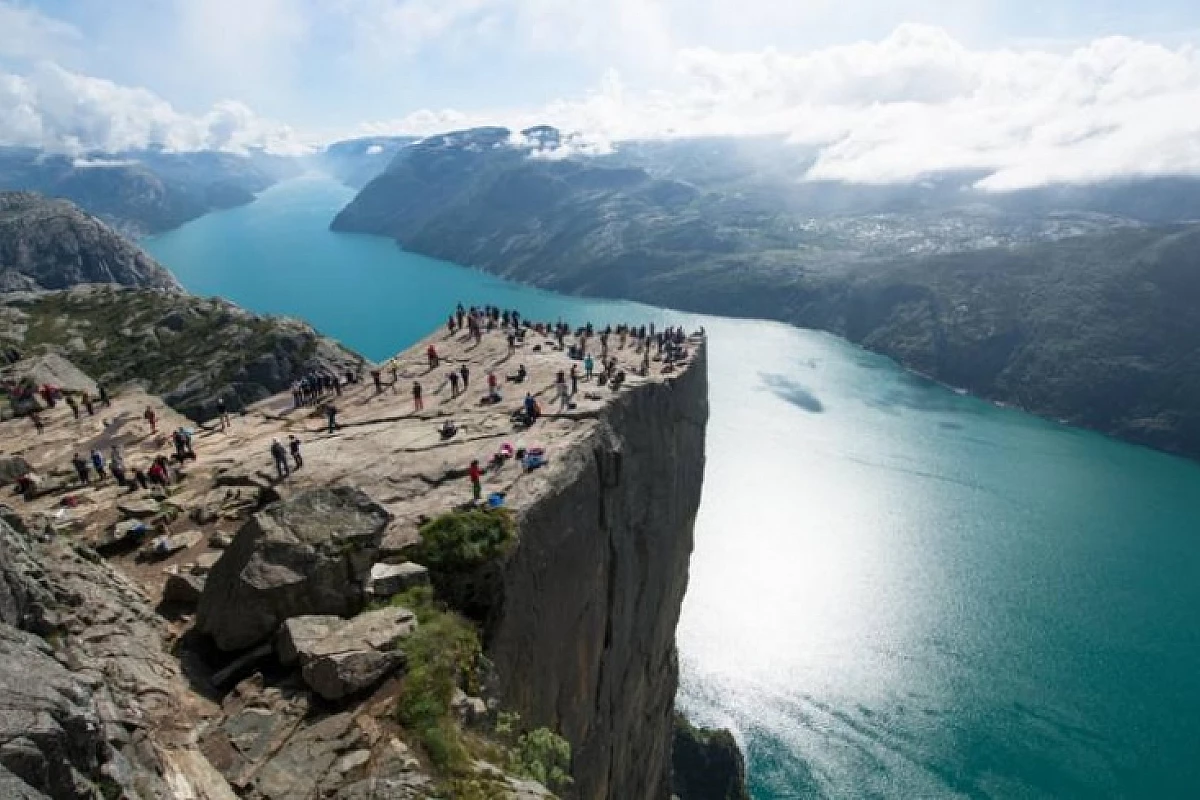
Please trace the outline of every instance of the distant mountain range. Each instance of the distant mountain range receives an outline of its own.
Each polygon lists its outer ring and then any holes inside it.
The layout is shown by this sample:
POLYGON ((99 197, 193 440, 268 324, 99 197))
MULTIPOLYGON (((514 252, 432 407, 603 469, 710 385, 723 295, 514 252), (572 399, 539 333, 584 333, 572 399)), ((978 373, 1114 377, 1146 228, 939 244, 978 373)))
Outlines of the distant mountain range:
POLYGON ((165 231, 210 212, 251 202, 256 194, 281 179, 300 174, 305 166, 297 159, 254 153, 247 155, 212 152, 173 153, 160 150, 148 150, 70 157, 27 148, 0 147, 0 190, 24 190, 70 200, 129 236, 165 231))
POLYGON ((687 310, 773 319, 833 331, 938 379, 1043 414, 1176 452, 1200 455, 1200 222, 1200 180, 1183 177, 992 193, 973 188, 982 174, 942 174, 916 184, 876 186, 803 181, 813 156, 779 138, 682 140, 626 143, 607 155, 578 156, 581 143, 543 126, 517 133, 501 128, 483 128, 431 137, 400 148, 389 165, 334 220, 333 229, 391 236, 407 249, 564 292, 636 299, 687 310))

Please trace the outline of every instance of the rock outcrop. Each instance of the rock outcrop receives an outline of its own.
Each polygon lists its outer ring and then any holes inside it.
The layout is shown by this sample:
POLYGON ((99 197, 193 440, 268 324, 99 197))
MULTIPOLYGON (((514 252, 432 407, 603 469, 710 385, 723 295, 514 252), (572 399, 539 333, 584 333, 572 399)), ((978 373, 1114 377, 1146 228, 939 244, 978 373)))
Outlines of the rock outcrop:
POLYGON ((705 462, 705 428, 708 414, 706 360, 703 345, 688 368, 676 378, 623 394, 605 407, 587 440, 571 450, 543 494, 519 516, 519 544, 504 568, 502 593, 485 644, 500 677, 502 697, 531 723, 559 730, 573 745, 574 773, 579 797, 590 800, 669 797, 672 720, 678 673, 674 634, 687 584, 694 518, 698 509, 705 462))
POLYGON ((205 422, 216 414, 218 398, 232 412, 288 388, 296 380, 313 371, 343 374, 366 364, 362 358, 297 320, 256 315, 220 299, 201 298, 174 291, 124 289, 110 286, 87 285, 60 292, 43 292, 0 296, 0 346, 20 350, 26 357, 7 368, 3 376, 16 381, 21 375, 46 376, 49 383, 96 393, 92 378, 111 388, 137 381, 188 417, 205 422), (84 371, 60 369, 66 381, 56 384, 50 365, 62 363, 64 358, 84 371))
POLYGON ((276 649, 282 663, 300 663, 304 681, 315 691, 327 700, 337 700, 372 687, 406 662, 401 644, 416 628, 417 622, 414 613, 398 606, 365 612, 349 620, 328 616, 294 617, 286 621, 280 629, 276 649))
POLYGON ((132 243, 122 237, 99 220, 84 213, 70 202, 49 199, 27 192, 2 192, 0 196, 0 289, 61 289, 84 283, 113 283, 129 286, 180 290, 179 284, 169 272, 132 243))
POLYGON ((211 636, 221 650, 244 649, 270 638, 288 618, 309 615, 349 616, 359 611, 363 604, 366 581, 390 519, 388 512, 360 491, 341 487, 315 490, 278 503, 255 515, 243 526, 210 573, 198 607, 197 627, 211 636))
POLYGON ((732 734, 726 730, 704 730, 691 725, 681 714, 676 714, 672 750, 672 791, 681 800, 750 800, 746 780, 746 771, 744 758, 732 734))

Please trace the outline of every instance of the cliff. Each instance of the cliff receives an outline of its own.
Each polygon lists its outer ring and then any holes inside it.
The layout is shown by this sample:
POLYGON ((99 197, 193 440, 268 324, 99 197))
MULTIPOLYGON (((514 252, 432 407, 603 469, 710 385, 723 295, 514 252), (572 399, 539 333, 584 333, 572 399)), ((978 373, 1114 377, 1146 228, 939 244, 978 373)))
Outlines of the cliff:
POLYGON ((33 289, 60 289, 82 283, 112 283, 130 286, 179 290, 179 284, 169 272, 138 248, 97 219, 84 213, 69 202, 49 199, 27 192, 0 192, 0 292, 33 289))
POLYGON ((702 346, 687 371, 667 383, 655 383, 619 397, 603 410, 589 435, 565 455, 553 486, 521 513, 519 545, 504 567, 499 609, 486 641, 501 678, 502 694, 525 718, 558 730, 574 745, 574 772, 581 799, 669 797, 672 721, 677 679, 674 633, 687 583, 693 526, 703 480, 705 428, 708 416, 706 362, 702 346))
MULTIPOLYGON (((76 420, 62 404, 42 411, 43 433, 23 419, 0 421, 0 453, 19 474, 28 463, 38 478, 19 506, 21 518, 143 594, 115 595, 133 611, 114 617, 108 601, 89 601, 85 641, 105 642, 153 663, 144 681, 132 672, 110 709, 101 698, 76 701, 85 719, 137 708, 133 696, 158 699, 126 733, 141 761, 131 766, 81 732, 45 744, 41 764, 76 746, 90 754, 69 762, 93 784, 115 774, 133 797, 169 797, 154 780, 204 800, 309 798, 550 797, 542 783, 581 798, 668 798, 675 684, 674 630, 684 592, 703 471, 707 394, 704 338, 691 336, 678 363, 642 353, 632 344, 611 348, 625 379, 616 386, 583 380, 569 408, 553 403, 555 375, 574 363, 551 335, 526 326, 510 351, 504 330, 487 331, 477 343, 463 335, 436 334, 383 365, 378 388, 369 379, 320 398, 340 410, 332 432, 318 403, 296 407, 288 392, 253 404, 227 428, 194 432, 196 459, 173 463, 169 487, 119 487, 106 475, 81 485, 70 466, 71 454, 120 447, 130 471, 169 451, 169 440, 140 422, 145 406, 156 409, 160 432, 190 424, 156 398, 131 387, 115 394, 112 405, 76 420), (442 571, 458 559, 494 578, 475 604, 443 592, 442 571), (501 536, 486 546, 466 537, 437 541, 434 532, 445 521, 480 523, 501 536), (271 443, 296 435, 304 458, 282 475, 271 461, 271 443), (482 494, 502 498, 500 511, 480 510, 471 500, 468 464, 483 463, 482 494), (513 418, 528 391, 546 412, 530 427, 513 418), (494 457, 508 444, 517 450, 541 448, 543 463, 494 457), (488 372, 498 373, 500 402, 483 402, 488 372), (466 366, 472 378, 465 391, 453 391, 447 377, 466 366), (423 385, 423 408, 414 408, 411 386, 423 385), (425 351, 432 344, 439 356, 433 368, 425 351), (439 432, 448 420, 457 426, 452 437, 439 432)), ((0 610, 35 627, 41 615, 5 569, 0 576, 0 610)), ((53 632, 35 628, 12 661, 67 658, 53 632)), ((26 559, 4 556, 21 576, 49 570, 46 550, 26 559)), ((57 797, 76 796, 50 786, 36 768, 13 778, 57 797)), ((0 712, 22 689, 0 677, 0 712)), ((115 750, 127 740, 112 729, 115 750)))

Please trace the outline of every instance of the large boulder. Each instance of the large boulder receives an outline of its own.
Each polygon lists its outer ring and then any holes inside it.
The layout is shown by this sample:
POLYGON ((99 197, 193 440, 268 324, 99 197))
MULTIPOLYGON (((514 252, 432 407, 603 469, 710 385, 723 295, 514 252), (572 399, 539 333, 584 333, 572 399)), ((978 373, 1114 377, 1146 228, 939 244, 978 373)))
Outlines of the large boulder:
POLYGON ((378 563, 372 566, 367 591, 373 598, 387 598, 413 587, 429 584, 429 572, 427 568, 413 562, 405 562, 400 564, 378 563))
POLYGON ((350 620, 319 616, 292 618, 281 628, 276 648, 283 663, 300 663, 305 682, 326 700, 336 700, 370 688, 406 662, 400 643, 415 630, 417 624, 414 613, 404 608, 392 607, 364 613, 350 620))
POLYGON ((295 616, 312 615, 352 616, 362 608, 365 584, 391 515, 360 490, 344 487, 315 489, 274 504, 251 517, 237 533, 232 544, 213 567, 198 606, 197 627, 210 635, 220 649, 233 652, 259 643, 273 635, 283 621, 295 616))

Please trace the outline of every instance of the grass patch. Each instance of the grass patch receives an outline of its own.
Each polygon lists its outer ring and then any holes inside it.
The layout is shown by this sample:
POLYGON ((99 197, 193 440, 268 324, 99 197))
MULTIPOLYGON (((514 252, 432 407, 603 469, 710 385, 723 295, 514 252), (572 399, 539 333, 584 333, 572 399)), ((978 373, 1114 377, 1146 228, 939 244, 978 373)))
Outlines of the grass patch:
POLYGON ((500 564, 515 540, 515 520, 508 509, 485 510, 474 509, 446 513, 420 527, 421 541, 413 548, 412 558, 429 569, 432 582, 440 598, 469 618, 483 625, 485 630, 500 597, 502 580, 500 564))
POLYGON ((459 615, 438 607, 429 587, 416 587, 393 597, 388 604, 408 608, 417 615, 418 629, 403 643, 408 665, 397 706, 397 720, 408 730, 415 734, 434 767, 442 773, 460 773, 469 769, 471 758, 465 739, 450 706, 456 687, 477 688, 477 667, 481 653, 479 636, 473 624, 459 615))

